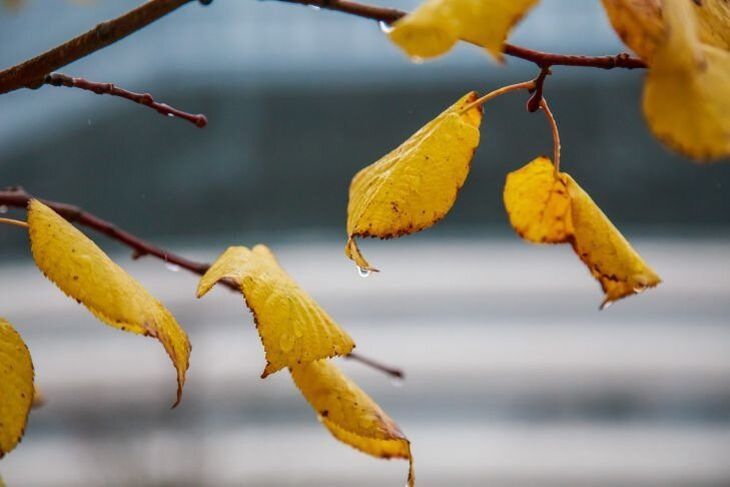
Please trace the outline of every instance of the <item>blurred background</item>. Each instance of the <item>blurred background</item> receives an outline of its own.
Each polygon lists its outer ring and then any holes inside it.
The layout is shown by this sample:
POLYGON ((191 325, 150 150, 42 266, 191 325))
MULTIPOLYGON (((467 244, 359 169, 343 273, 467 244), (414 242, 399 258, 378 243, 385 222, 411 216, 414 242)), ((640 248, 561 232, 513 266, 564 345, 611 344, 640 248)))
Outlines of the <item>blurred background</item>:
MULTIPOLYGON (((364 242, 364 252, 384 272, 363 280, 343 254, 348 181, 357 170, 379 158, 468 90, 486 91, 535 76, 535 66, 512 58, 499 67, 475 47, 461 45, 446 57, 420 65, 409 63, 372 21, 274 1, 217 1, 207 8, 193 3, 105 50, 64 68, 63 72, 154 94, 157 99, 209 118, 204 130, 122 100, 55 86, 0 96, 0 187, 19 184, 35 195, 76 204, 174 251, 208 262, 229 245, 270 244, 287 270, 352 334, 361 353, 406 370, 406 381, 396 382, 360 364, 339 360, 344 370, 378 401, 412 440, 419 486, 730 486, 730 169, 726 164, 700 166, 669 153, 648 133, 639 108, 643 73, 556 67, 545 89, 561 128, 564 165, 665 280, 661 287, 597 312, 601 291, 568 246, 542 247, 525 244, 510 230, 500 197, 506 173, 553 149, 544 116, 525 112, 525 95, 510 94, 488 104, 470 176, 448 218, 431 230, 399 240, 364 242)), ((28 343, 47 405, 32 412, 23 443, 0 462, 0 474, 8 486, 63 485, 145 485, 358 486, 403 485, 406 462, 375 460, 333 440, 283 372, 262 381, 263 351, 241 297, 220 289, 198 303, 194 296, 196 277, 151 259, 132 261, 127 250, 96 235, 91 236, 169 307, 189 333, 194 348, 182 405, 171 412, 175 373, 159 343, 102 326, 87 311, 61 295, 32 265, 23 231, 0 226, 0 313, 15 325, 28 343)), ((0 67, 18 63, 138 4, 130 0, 100 0, 84 6, 60 0, 30 0, 20 11, 0 10, 0 67)), ((609 55, 623 50, 597 2, 544 0, 515 32, 513 42, 546 51, 609 55)), ((410 9, 416 2, 394 1, 387 5, 410 9)))

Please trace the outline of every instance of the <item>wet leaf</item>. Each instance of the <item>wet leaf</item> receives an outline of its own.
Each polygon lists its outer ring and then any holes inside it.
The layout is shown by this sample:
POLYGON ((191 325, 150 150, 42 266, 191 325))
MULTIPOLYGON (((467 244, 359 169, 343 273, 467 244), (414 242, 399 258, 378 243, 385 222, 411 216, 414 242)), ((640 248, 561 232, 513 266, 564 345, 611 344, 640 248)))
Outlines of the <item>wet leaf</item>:
POLYGON ((320 420, 335 438, 363 452, 376 457, 389 459, 400 458, 409 460, 410 464, 408 482, 410 486, 414 485, 413 462, 409 441, 394 422, 369 396, 350 380, 330 360, 320 360, 290 368, 293 380, 304 396, 317 413, 320 420))
POLYGON ((352 339, 332 319, 279 265, 271 251, 265 245, 257 245, 251 250, 245 247, 230 247, 220 256, 201 279, 197 291, 198 297, 202 297, 218 282, 224 279, 233 280, 239 286, 247 305, 253 314, 265 351, 267 363, 262 378, 283 368, 324 358, 347 354, 355 347, 352 339))
POLYGON ((114 262, 90 239, 50 208, 37 200, 30 200, 28 211, 28 221, 32 255, 39 269, 66 294, 86 306, 95 316, 108 325, 126 331, 156 338, 161 342, 176 368, 178 387, 175 405, 180 401, 191 348, 187 335, 169 311, 133 278, 114 262))
POLYGON ((361 268, 373 270, 361 254, 354 239, 358 237, 370 237, 391 238, 409 234, 428 228, 443 218, 453 206, 458 192, 468 175, 472 158, 480 139, 479 128, 482 116, 481 109, 477 107, 461 112, 467 105, 477 99, 477 93, 470 92, 422 128, 394 150, 376 162, 357 173, 351 182, 348 209, 346 254, 361 268))
POLYGON ((502 59, 503 45, 510 31, 539 0, 427 0, 414 11, 393 24, 393 28, 389 35, 391 40, 405 51, 408 56, 415 59, 432 58, 448 52, 459 39, 484 47, 498 60, 502 59))
MULTIPOLYGON (((683 0, 669 0, 664 3, 664 16, 666 35, 654 53, 644 88, 643 101, 643 110, 652 132, 661 140, 676 151, 698 160, 711 160, 730 156, 730 52, 711 45, 702 44, 698 38, 694 15, 690 2, 683 0)), ((725 27, 730 30, 730 24, 725 27)))
POLYGON ((658 285, 662 280, 643 260, 583 189, 566 173, 556 173, 549 158, 540 157, 508 175, 504 195, 505 206, 514 229, 526 240, 538 243, 570 243, 577 254, 600 284, 605 295, 602 307, 616 300, 658 285))
POLYGON ((20 336, 6 320, 0 318, 0 458, 15 448, 22 438, 33 398, 33 390, 34 371, 30 354, 25 344, 20 336))

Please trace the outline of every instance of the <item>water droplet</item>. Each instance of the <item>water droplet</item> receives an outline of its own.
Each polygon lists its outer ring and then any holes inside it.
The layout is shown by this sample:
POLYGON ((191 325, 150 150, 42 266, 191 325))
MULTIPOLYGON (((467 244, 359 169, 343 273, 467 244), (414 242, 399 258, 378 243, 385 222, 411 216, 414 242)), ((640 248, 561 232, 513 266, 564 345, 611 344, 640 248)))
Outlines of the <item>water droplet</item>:
POLYGON ((318 11, 321 10, 321 7, 317 5, 313 5, 309 4, 311 5, 307 5, 314 10, 318 11))
POLYGON ((382 32, 386 34, 388 34, 393 31, 393 27, 389 24, 383 21, 379 21, 379 27, 382 32))
POLYGON ((322 415, 320 414, 317 415, 317 420, 321 423, 325 422, 324 421, 324 419, 322 415))
POLYGON ((602 310, 608 309, 614 303, 611 301, 604 301, 601 305, 599 309, 602 310))
POLYGON ((358 266, 356 266, 357 268, 358 275, 363 278, 366 278, 370 276, 372 272, 369 269, 358 266))
POLYGON ((634 293, 638 293, 637 294, 644 292, 646 290, 646 286, 635 286, 633 289, 634 293))
POLYGON ((176 116, 172 113, 168 113, 167 116, 169 117, 173 117, 176 116))
POLYGON ((281 349, 284 353, 288 353, 294 348, 295 338, 293 335, 282 335, 279 344, 281 349))
POLYGON ((8 212, 9 209, 7 205, 0 205, 0 214, 4 214, 8 212))
POLYGON ((391 385, 396 388, 402 388, 404 384, 404 380, 400 377, 393 377, 390 382, 391 382, 391 385))
POLYGON ((425 60, 422 57, 418 56, 413 56, 409 59, 415 64, 423 64, 425 60))
POLYGON ((167 262, 166 261, 165 266, 169 271, 173 272, 177 272, 181 269, 180 268, 179 266, 175 264, 170 262, 167 262))

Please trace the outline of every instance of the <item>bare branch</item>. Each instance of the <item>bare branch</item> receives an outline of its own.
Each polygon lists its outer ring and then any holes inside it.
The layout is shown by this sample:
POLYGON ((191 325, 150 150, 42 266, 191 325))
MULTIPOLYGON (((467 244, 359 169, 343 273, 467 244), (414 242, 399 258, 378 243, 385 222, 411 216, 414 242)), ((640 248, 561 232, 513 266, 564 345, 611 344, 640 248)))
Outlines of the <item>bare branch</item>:
POLYGON ((36 88, 42 85, 46 76, 56 70, 107 46, 135 32, 193 0, 150 0, 140 6, 114 19, 100 23, 89 31, 22 63, 0 72, 0 94, 23 88, 36 88))
POLYGON ((61 73, 52 73, 44 79, 45 84, 56 86, 62 86, 81 89, 91 91, 97 94, 106 94, 127 99, 139 104, 152 108, 162 115, 180 118, 188 121, 200 128, 207 126, 207 118, 202 114, 193 114, 176 109, 164 103, 156 102, 150 93, 137 93, 122 89, 111 83, 103 83, 90 81, 83 78, 71 77, 61 73))
MULTIPOLYGON (((119 228, 112 223, 102 219, 76 206, 58 202, 38 199, 68 220, 93 229, 125 245, 133 250, 135 258, 147 255, 153 256, 167 263, 174 264, 195 274, 202 275, 209 269, 210 264, 193 261, 158 247, 134 235, 119 228)), ((25 209, 33 196, 20 187, 10 187, 0 191, 0 205, 25 209)), ((405 374, 399 369, 384 365, 376 361, 358 354, 351 354, 346 357, 360 362, 370 367, 397 378, 402 378, 405 374)), ((222 284, 237 292, 241 292, 239 286, 230 281, 222 280, 222 284)))

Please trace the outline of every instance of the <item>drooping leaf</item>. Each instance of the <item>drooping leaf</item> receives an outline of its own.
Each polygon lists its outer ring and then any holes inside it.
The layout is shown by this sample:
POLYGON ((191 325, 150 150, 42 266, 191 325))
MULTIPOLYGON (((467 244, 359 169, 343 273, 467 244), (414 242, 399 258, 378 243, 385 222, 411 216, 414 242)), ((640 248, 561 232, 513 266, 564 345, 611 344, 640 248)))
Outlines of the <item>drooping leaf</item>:
POLYGON ((503 45, 511 30, 532 7, 536 4, 539 0, 425 0, 416 10, 394 23, 393 28, 389 35, 391 40, 405 51, 408 56, 415 59, 422 59, 436 57, 449 51, 457 41, 462 40, 484 47, 498 60, 502 59, 503 45))
MULTIPOLYGON (((665 0, 663 13, 666 34, 655 50, 644 87, 643 108, 648 124, 655 135, 673 149, 697 160, 711 160, 730 156, 730 51, 701 43, 698 38, 694 11, 687 0, 665 0)), ((730 23, 724 27, 730 29, 730 23)))
POLYGON ((170 312, 139 283, 114 262, 90 239, 46 205, 37 200, 31 200, 28 209, 28 221, 32 255, 39 269, 66 294, 84 305, 99 319, 110 326, 134 333, 156 338, 161 342, 176 368, 178 386, 175 406, 180 401, 191 349, 187 335, 170 312))
POLYGON ((535 243, 570 243, 577 254, 600 284, 605 294, 602 307, 616 300, 658 285, 662 280, 643 260, 600 209, 568 173, 556 173, 549 159, 541 157, 508 175, 504 193, 505 206, 513 226, 520 236, 535 243))
POLYGON ((30 354, 23 340, 13 327, 5 320, 0 317, 0 459, 20 442, 24 432, 33 397, 33 389, 34 371, 30 354))
POLYGON ((663 29, 661 7, 661 0, 601 0, 612 26, 623 42, 645 61, 650 60, 656 46, 659 42, 663 35, 663 29))
POLYGON ((469 172, 471 160, 480 138, 479 127, 482 116, 481 108, 475 107, 463 112, 464 108, 477 99, 477 93, 470 92, 423 127, 397 148, 376 162, 357 173, 351 182, 348 209, 346 254, 361 268, 373 270, 361 254, 354 239, 358 237, 370 237, 391 238, 409 234, 428 228, 445 216, 454 204, 457 195, 469 172))
POLYGON ((238 285, 253 316, 264 347, 267 361, 262 378, 281 369, 324 358, 347 354, 355 347, 352 339, 333 320, 279 265, 271 251, 265 245, 257 245, 251 250, 245 247, 230 247, 220 256, 201 279, 197 291, 197 296, 201 297, 223 278, 233 280, 238 285))
POLYGON ((318 360, 290 368, 293 380, 304 396, 317 413, 320 420, 335 438, 363 452, 376 457, 389 459, 400 458, 409 460, 410 464, 408 480, 410 486, 414 485, 413 462, 409 441, 394 422, 369 396, 350 380, 329 360, 318 360))
POLYGON ((555 168, 551 161, 543 156, 522 168, 508 174, 504 190, 504 199, 511 225, 522 238, 535 243, 565 243, 573 231, 571 220, 571 201, 563 178, 555 176, 555 168))

